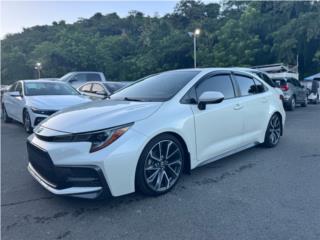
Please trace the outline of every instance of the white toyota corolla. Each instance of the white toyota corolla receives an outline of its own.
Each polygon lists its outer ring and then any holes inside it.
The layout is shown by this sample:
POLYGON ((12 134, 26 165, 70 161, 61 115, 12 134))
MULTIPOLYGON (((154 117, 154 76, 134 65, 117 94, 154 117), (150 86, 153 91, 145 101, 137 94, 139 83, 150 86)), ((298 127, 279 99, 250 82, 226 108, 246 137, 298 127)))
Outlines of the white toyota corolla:
POLYGON ((174 187, 183 171, 187 171, 258 144, 273 147, 277 145, 282 134, 285 121, 285 114, 279 94, 262 80, 249 73, 227 69, 208 68, 206 69, 189 69, 164 72, 144 79, 112 95, 110 99, 86 104, 63 111, 48 118, 35 129, 35 133, 28 138, 29 172, 43 187, 55 194, 92 198, 108 194, 118 196, 138 190, 149 195, 157 195, 165 193, 174 187))

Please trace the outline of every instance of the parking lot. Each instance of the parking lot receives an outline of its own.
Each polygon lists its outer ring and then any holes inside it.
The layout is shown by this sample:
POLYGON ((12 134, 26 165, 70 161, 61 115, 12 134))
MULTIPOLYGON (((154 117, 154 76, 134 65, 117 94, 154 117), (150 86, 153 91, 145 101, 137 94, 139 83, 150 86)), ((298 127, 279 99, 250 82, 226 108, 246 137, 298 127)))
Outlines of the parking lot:
POLYGON ((189 175, 184 175, 173 191, 166 195, 154 198, 133 194, 127 196, 101 201, 56 197, 44 190, 27 172, 27 159, 25 143, 27 135, 19 124, 2 124, 1 162, 2 172, 1 182, 2 204, 2 239, 201 239, 320 239, 320 126, 320 105, 310 105, 306 108, 298 108, 293 112, 287 112, 287 119, 284 136, 277 148, 269 149, 256 147, 210 164, 195 170, 189 175))

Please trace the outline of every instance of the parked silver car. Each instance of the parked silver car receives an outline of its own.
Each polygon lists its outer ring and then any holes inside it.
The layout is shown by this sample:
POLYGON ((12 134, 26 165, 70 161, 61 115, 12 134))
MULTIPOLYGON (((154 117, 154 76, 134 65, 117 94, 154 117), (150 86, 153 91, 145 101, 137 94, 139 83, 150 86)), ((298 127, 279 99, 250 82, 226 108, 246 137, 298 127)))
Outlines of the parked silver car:
POLYGON ((284 100, 283 98, 285 108, 288 110, 294 110, 296 106, 296 104, 300 104, 302 107, 306 107, 308 103, 308 97, 307 90, 297 79, 293 78, 274 78, 273 80, 278 84, 283 92, 284 100))

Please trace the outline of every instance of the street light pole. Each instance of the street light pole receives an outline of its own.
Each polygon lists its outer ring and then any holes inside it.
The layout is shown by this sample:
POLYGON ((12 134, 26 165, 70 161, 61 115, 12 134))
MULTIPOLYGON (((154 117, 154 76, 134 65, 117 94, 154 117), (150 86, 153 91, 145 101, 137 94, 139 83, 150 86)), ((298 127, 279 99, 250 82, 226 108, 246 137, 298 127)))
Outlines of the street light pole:
POLYGON ((38 77, 40 80, 41 70, 42 66, 40 62, 37 62, 35 68, 38 72, 38 77))
POLYGON ((197 46, 197 41, 196 39, 199 34, 200 36, 200 29, 195 29, 195 31, 193 32, 188 32, 189 36, 193 37, 194 53, 194 68, 198 67, 197 66, 197 58, 196 54, 197 46))
POLYGON ((197 65, 196 52, 196 36, 194 33, 193 37, 194 41, 194 67, 195 69, 197 65))

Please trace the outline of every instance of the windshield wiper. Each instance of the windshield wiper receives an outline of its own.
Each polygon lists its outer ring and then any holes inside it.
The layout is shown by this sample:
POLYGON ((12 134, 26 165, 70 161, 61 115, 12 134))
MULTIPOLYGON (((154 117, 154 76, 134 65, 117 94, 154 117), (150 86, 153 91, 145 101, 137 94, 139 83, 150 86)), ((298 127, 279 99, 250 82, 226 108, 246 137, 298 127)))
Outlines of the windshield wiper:
POLYGON ((142 100, 141 99, 137 99, 125 97, 123 100, 128 101, 133 101, 142 102, 142 100))

